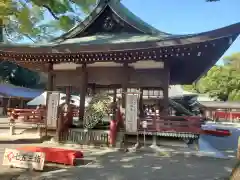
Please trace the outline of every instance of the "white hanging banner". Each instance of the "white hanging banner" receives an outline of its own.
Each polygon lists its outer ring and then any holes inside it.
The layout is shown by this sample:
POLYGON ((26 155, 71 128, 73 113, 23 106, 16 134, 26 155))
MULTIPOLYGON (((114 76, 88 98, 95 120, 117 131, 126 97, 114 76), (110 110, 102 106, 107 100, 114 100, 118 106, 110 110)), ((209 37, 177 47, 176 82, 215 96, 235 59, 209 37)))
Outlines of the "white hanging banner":
POLYGON ((126 114, 126 118, 125 122, 126 122, 125 126, 126 128, 126 132, 132 132, 130 133, 137 132, 138 130, 138 94, 134 94, 128 93, 126 95, 126 110, 125 108, 126 114))
POLYGON ((47 106, 47 126, 52 128, 56 128, 57 126, 58 113, 58 109, 60 98, 60 93, 58 92, 49 92, 49 94, 47 106))

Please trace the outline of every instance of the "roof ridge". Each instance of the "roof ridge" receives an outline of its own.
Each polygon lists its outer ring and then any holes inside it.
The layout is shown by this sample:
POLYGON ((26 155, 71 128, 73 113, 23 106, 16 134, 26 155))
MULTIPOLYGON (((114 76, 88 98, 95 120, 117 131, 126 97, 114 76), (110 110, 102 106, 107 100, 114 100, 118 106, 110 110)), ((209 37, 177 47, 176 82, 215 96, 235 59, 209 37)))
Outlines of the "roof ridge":
POLYGON ((147 34, 151 34, 168 36, 172 34, 161 31, 155 28, 130 11, 129 9, 120 2, 120 0, 99 0, 97 4, 93 10, 82 22, 78 24, 67 32, 62 35, 59 37, 55 38, 51 41, 49 42, 60 42, 65 40, 69 38, 73 38, 75 36, 80 32, 84 31, 89 25, 97 19, 100 14, 104 11, 107 6, 120 18, 125 22, 129 24, 141 32, 147 34))
POLYGON ((99 0, 98 2, 90 14, 81 22, 76 25, 67 32, 60 36, 50 41, 51 42, 60 42, 66 39, 70 38, 75 35, 81 30, 85 29, 90 23, 91 22, 92 22, 99 16, 101 12, 105 9, 109 2, 114 1, 120 1, 118 0, 99 0), (72 35, 73 33, 74 35, 72 35))

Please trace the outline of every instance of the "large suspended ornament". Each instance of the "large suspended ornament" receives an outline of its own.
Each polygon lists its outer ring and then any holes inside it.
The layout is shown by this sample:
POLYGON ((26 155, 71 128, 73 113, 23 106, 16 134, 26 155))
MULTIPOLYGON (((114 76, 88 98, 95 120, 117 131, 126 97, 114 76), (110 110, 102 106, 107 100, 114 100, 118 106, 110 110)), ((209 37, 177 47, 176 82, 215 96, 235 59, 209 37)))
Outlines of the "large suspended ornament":
POLYGON ((98 123, 102 121, 104 117, 108 116, 110 109, 109 109, 111 102, 111 97, 105 94, 97 94, 93 96, 92 99, 86 109, 84 116, 84 128, 87 129, 91 129, 95 127, 98 123))

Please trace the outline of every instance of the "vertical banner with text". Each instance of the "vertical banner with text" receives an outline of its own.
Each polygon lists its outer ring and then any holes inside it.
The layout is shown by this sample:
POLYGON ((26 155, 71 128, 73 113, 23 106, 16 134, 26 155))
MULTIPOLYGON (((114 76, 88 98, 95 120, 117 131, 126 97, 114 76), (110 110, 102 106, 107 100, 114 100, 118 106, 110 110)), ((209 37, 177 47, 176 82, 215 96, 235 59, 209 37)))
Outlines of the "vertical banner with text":
POLYGON ((52 128, 56 128, 57 126, 58 113, 58 109, 60 98, 60 93, 58 92, 52 92, 48 94, 50 95, 49 96, 47 106, 47 126, 52 128))
POLYGON ((126 132, 137 132, 138 130, 138 96, 140 95, 136 94, 128 93, 126 95, 126 107, 126 132))

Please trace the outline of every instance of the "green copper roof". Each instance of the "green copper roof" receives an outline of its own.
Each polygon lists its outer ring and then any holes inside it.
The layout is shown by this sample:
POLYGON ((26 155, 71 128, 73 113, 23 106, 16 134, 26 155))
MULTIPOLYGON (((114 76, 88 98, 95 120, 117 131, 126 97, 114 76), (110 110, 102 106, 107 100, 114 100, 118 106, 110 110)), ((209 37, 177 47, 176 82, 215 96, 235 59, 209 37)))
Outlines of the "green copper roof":
POLYGON ((157 35, 153 35, 129 34, 125 33, 127 34, 107 34, 97 35, 79 38, 66 39, 66 40, 60 43, 61 44, 73 44, 77 43, 80 45, 100 44, 116 44, 125 43, 138 42, 153 41, 162 40, 163 38, 164 37, 157 35))
POLYGON ((120 2, 110 1, 109 5, 112 10, 117 14, 126 22, 127 22, 136 28, 140 31, 141 31, 146 34, 157 34, 166 36, 167 35, 171 35, 171 34, 161 31, 160 31, 152 26, 145 22, 137 16, 134 14, 127 8, 121 3, 120 2))
POLYGON ((106 7, 110 7, 113 12, 125 22, 133 27, 138 30, 140 34, 156 34, 164 36, 169 36, 173 34, 171 34, 160 31, 157 29, 148 24, 135 15, 122 4, 117 0, 100 0, 94 9, 87 18, 69 31, 61 36, 53 40, 54 41, 60 41, 71 38, 75 38, 79 33, 84 32, 86 28, 92 24, 100 15, 102 13, 103 13, 106 8, 106 7))

